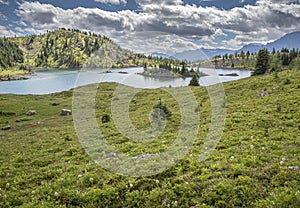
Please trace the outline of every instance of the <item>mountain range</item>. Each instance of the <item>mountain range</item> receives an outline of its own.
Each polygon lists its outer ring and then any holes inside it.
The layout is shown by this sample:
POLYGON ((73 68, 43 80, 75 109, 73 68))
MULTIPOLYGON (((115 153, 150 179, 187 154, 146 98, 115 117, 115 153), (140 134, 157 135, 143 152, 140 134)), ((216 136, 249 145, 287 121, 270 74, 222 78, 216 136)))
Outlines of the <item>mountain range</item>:
POLYGON ((192 62, 204 60, 213 58, 218 55, 233 54, 237 52, 239 53, 242 51, 246 52, 249 51, 250 53, 254 53, 258 52, 261 48, 266 48, 270 51, 272 51, 274 47, 276 51, 285 48, 291 49, 296 48, 300 49, 300 31, 296 32, 295 32, 287 34, 277 40, 274 41, 266 44, 254 43, 249 44, 242 47, 241 49, 237 50, 229 50, 217 48, 215 49, 208 49, 202 48, 194 50, 189 50, 174 54, 175 55, 171 55, 160 53, 153 53, 154 56, 159 56, 166 57, 177 60, 187 60, 192 62))

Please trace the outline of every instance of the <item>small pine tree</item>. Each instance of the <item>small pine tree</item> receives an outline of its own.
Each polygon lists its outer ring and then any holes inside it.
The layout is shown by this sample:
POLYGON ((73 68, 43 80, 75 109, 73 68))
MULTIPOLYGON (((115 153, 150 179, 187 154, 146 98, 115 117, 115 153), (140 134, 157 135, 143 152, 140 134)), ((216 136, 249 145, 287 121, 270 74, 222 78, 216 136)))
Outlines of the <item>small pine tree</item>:
POLYGON ((256 75, 265 74, 269 68, 269 53, 267 49, 262 49, 260 50, 259 51, 257 57, 256 65, 255 70, 253 75, 256 75))
POLYGON ((189 86, 200 86, 198 79, 199 78, 195 75, 194 75, 189 84, 189 86))

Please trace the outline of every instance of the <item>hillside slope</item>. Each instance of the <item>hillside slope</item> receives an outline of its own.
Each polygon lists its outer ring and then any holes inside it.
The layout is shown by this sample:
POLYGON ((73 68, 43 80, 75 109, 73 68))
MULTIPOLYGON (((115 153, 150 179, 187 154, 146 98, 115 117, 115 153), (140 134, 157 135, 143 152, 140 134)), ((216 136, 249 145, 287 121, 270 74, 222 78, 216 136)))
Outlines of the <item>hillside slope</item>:
POLYGON ((24 59, 23 58, 24 55, 22 49, 21 51, 17 44, 7 38, 0 38, 0 69, 3 68, 8 68, 13 67, 17 64, 23 63, 24 59))
POLYGON ((94 34, 82 32, 75 30, 71 30, 59 29, 61 30, 52 31, 42 35, 32 35, 24 37, 11 38, 12 41, 18 44, 19 48, 23 51, 25 55, 23 64, 29 67, 39 67, 62 68, 75 68, 82 67, 86 62, 90 62, 91 66, 104 67, 118 67, 135 65, 134 60, 137 56, 133 52, 123 49, 109 39, 105 37, 94 34), (91 55, 95 53, 96 51, 98 58, 91 58, 91 55))
MULTIPOLYGON (((200 121, 199 132, 193 147, 185 158, 179 161, 177 165, 162 173, 154 176, 133 178, 121 176, 107 171, 96 164, 84 151, 75 132, 72 117, 64 117, 59 115, 62 108, 72 109, 72 91, 42 96, 34 96, 0 95, 0 127, 11 125, 12 130, 0 131, 0 179, 0 207, 165 207, 250 207, 300 207, 300 153, 299 149, 300 141, 300 108, 300 71, 283 71, 276 75, 258 76, 224 84, 227 100, 227 117, 222 137, 214 152, 204 162, 199 162, 199 156, 202 151, 211 120, 210 115, 211 103, 205 87, 191 87, 199 105, 200 121), (36 110, 37 114, 33 116, 26 116, 27 110, 36 110), (257 96, 264 90, 269 92, 263 97, 257 96), (54 102, 61 105, 50 105, 54 102)), ((149 129, 149 114, 160 98, 172 113, 167 122, 165 131, 157 138, 143 143, 132 141, 118 131, 112 120, 103 122, 103 118, 111 118, 111 103, 117 84, 101 83, 95 101, 95 112, 99 127, 106 139, 116 150, 132 156, 148 153, 156 153, 164 151, 172 144, 177 135, 180 124, 180 112, 176 100, 162 89, 140 91, 129 104, 129 110, 133 125, 140 129, 149 129)), ((93 84, 92 89, 97 89, 93 84)))

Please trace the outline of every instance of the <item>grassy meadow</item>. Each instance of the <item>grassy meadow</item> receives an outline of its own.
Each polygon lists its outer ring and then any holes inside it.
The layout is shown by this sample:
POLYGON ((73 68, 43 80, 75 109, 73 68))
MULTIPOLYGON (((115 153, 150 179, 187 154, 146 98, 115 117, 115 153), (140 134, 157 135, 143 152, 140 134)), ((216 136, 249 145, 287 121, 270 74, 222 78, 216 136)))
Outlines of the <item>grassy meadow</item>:
MULTIPOLYGON (((175 166, 157 175, 146 177, 126 177, 109 172, 97 165, 83 149, 75 132, 72 116, 60 116, 61 109, 72 109, 72 91, 40 96, 32 95, 0 95, 0 128, 10 125, 10 130, 0 130, 0 207, 195 207, 300 207, 300 81, 300 71, 292 70, 273 74, 253 77, 224 84, 227 102, 226 104, 227 114, 223 135, 215 150, 205 161, 199 162, 199 157, 210 126, 211 116, 210 100, 205 87, 191 87, 199 106, 194 112, 200 115, 199 133, 188 155, 175 166), (36 110, 38 114, 31 116, 25 115, 28 110, 36 110), (267 96, 259 97, 260 91, 269 91, 267 96)), ((101 83, 98 88, 96 99, 96 117, 100 128, 109 143, 119 151, 131 156, 150 153, 158 153, 167 149, 177 136, 180 123, 179 107, 174 98, 162 89, 144 90, 138 93, 130 104, 130 116, 135 127, 143 130, 149 127, 149 114, 160 98, 172 114, 168 119, 164 132, 157 138, 150 142, 138 143, 130 140, 117 131, 112 119, 107 122, 101 122, 104 115, 111 117, 110 105, 117 83, 101 83)))

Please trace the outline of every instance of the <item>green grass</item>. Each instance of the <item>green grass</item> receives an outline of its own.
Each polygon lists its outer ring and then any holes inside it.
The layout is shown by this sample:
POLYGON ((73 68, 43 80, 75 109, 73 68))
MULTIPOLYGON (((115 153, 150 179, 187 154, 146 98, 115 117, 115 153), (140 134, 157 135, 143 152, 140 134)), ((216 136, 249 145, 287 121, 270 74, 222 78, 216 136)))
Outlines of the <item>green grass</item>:
MULTIPOLYGON (((42 96, 0 95, 0 127, 11 125, 13 129, 6 131, 0 131, 0 179, 0 207, 177 207, 300 207, 300 169, 292 170, 288 166, 300 166, 300 82, 300 71, 284 71, 275 75, 258 76, 224 84, 227 101, 227 115, 224 132, 214 152, 203 162, 198 161, 210 124, 210 101, 206 89, 202 87, 191 87, 199 104, 200 124, 199 132, 194 145, 187 156, 172 168, 155 176, 134 178, 117 175, 109 172, 99 166, 86 154, 75 133, 72 116, 59 116, 61 108, 72 109, 72 91, 42 96), (269 96, 259 98, 258 94, 264 89, 270 92, 269 96), (28 110, 36 110, 38 115, 30 116, 25 115, 28 110), (52 102, 58 102, 59 106, 53 106, 52 102)), ((147 129, 149 125, 149 114, 160 98, 172 113, 162 135, 150 142, 138 143, 130 140, 118 132, 112 120, 102 124, 102 117, 108 114, 111 118, 110 103, 117 84, 109 83, 99 84, 96 100, 96 115, 99 126, 108 141, 118 150, 132 156, 147 153, 158 153, 167 149, 176 137, 180 119, 179 107, 174 98, 161 89, 153 90, 144 90, 137 94, 130 104, 130 116, 134 125, 139 129, 147 129)))

